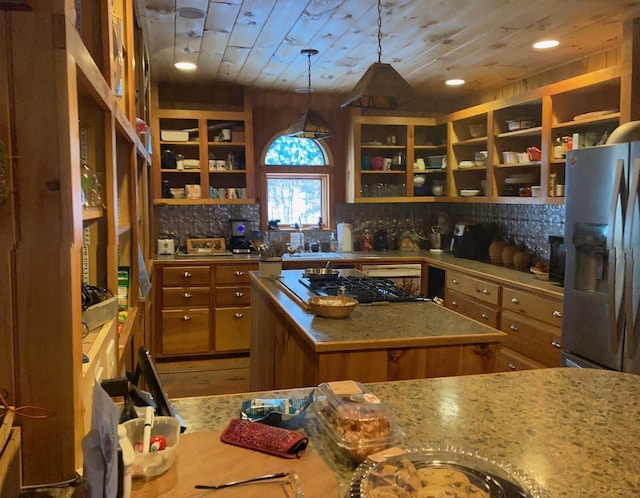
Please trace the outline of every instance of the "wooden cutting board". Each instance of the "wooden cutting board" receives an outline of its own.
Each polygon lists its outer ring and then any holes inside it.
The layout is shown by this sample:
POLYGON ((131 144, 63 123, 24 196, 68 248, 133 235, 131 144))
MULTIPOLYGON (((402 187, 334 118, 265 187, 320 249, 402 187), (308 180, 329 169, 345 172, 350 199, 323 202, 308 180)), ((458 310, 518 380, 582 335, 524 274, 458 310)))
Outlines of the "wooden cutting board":
POLYGON ((197 484, 214 485, 274 473, 296 471, 300 488, 306 498, 321 498, 338 497, 338 485, 335 475, 310 444, 300 459, 284 459, 220 442, 220 432, 205 431, 182 435, 177 449, 175 462, 165 474, 152 478, 134 478, 132 486, 132 498, 160 497, 183 498, 191 497, 222 498, 248 498, 252 497, 269 498, 296 498, 293 489, 284 479, 247 484, 218 490, 201 490, 193 488, 197 484))

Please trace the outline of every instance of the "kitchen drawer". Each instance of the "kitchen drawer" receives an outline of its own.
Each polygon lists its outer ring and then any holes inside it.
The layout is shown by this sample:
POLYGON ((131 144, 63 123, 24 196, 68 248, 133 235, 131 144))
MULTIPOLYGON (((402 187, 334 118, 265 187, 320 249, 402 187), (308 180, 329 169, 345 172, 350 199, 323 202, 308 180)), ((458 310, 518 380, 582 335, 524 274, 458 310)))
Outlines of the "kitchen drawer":
POLYGON ((500 330, 506 332, 508 336, 503 343, 504 346, 528 357, 549 367, 560 367, 560 329, 509 311, 502 311, 500 330))
POLYGON ((163 286, 185 286, 210 285, 210 270, 209 266, 194 266, 190 267, 184 266, 178 267, 167 267, 163 269, 163 286))
POLYGON ((210 287, 168 288, 164 287, 162 292, 163 306, 166 307, 172 307, 179 306, 183 307, 206 306, 208 307, 210 303, 210 287))
POLYGON ((216 287, 216 296, 215 301, 217 307, 226 306, 230 306, 249 305, 251 301, 251 288, 247 286, 240 286, 236 287, 216 287))
POLYGON ((250 307, 236 307, 234 308, 216 308, 215 343, 215 351, 249 350, 251 341, 251 328, 252 324, 250 307))
POLYGON ((162 318, 162 334, 161 338, 162 350, 162 355, 169 355, 191 353, 205 353, 210 351, 210 332, 209 334, 210 313, 209 309, 194 309, 186 308, 178 310, 163 310, 161 314, 162 318))
POLYGON ((503 288, 502 307, 503 310, 509 310, 547 323, 561 328, 562 322, 562 301, 552 299, 539 296, 520 290, 505 287, 503 288))
POLYGON ((446 287, 473 297, 474 298, 494 305, 498 305, 500 301, 500 285, 488 282, 453 271, 446 271, 446 287))
POLYGON ((514 371, 519 371, 533 369, 546 368, 546 366, 535 361, 512 350, 502 347, 499 352, 497 358, 497 371, 501 372, 514 371))
POLYGON ((258 267, 256 263, 255 265, 225 266, 220 265, 216 267, 216 284, 250 284, 249 273, 251 271, 257 271, 258 267))
POLYGON ((465 295, 447 288, 445 291, 445 306, 475 320, 490 326, 494 328, 498 328, 498 319, 499 313, 497 309, 476 302, 465 295))

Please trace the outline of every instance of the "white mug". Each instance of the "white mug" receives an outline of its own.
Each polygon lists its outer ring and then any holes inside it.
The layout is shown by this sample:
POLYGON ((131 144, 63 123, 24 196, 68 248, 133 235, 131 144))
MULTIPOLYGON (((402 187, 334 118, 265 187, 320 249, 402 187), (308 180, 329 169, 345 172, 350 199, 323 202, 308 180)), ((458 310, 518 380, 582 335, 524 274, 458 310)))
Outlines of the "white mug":
POLYGON ((416 164, 416 169, 419 171, 423 171, 426 169, 426 165, 424 159, 422 158, 418 158, 416 164))
POLYGON ((221 136, 222 141, 225 142, 231 142, 231 129, 222 129, 221 136))

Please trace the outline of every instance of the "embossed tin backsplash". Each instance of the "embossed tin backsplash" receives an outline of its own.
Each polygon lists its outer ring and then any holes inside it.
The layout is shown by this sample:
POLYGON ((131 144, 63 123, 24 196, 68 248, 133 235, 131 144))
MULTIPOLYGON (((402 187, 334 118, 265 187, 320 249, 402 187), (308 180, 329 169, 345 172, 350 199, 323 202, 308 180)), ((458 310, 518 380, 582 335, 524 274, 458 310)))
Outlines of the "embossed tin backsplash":
MULTIPOLYGON (((549 260, 550 250, 548 235, 564 235, 565 206, 561 205, 537 205, 461 203, 397 203, 393 204, 337 204, 335 214, 335 223, 347 222, 352 224, 355 231, 382 228, 398 234, 406 230, 414 229, 421 235, 426 235, 432 226, 437 224, 439 213, 448 213, 452 224, 461 221, 472 222, 497 223, 500 235, 513 237, 516 242, 525 244, 531 252, 545 260, 549 260)), ((229 219, 249 219, 254 230, 260 231, 260 205, 216 205, 160 206, 158 210, 158 220, 159 234, 175 234, 182 246, 189 237, 230 237, 229 219)))

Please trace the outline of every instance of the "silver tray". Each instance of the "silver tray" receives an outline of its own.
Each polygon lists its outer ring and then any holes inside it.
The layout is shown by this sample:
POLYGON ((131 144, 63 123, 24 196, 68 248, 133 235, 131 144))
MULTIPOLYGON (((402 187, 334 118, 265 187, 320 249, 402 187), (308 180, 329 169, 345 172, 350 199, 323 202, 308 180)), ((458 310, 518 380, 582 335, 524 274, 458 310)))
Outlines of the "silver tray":
POLYGON ((441 470, 445 473, 456 472, 458 476, 464 475, 469 484, 485 492, 477 496, 488 496, 492 498, 548 498, 549 494, 531 477, 507 464, 486 458, 476 452, 469 452, 455 448, 439 449, 429 449, 421 448, 408 450, 404 454, 389 457, 381 462, 364 461, 355 472, 352 479, 349 492, 350 498, 365 498, 372 495, 371 490, 384 487, 400 498, 415 496, 424 481, 420 481, 421 472, 437 471, 441 470))

